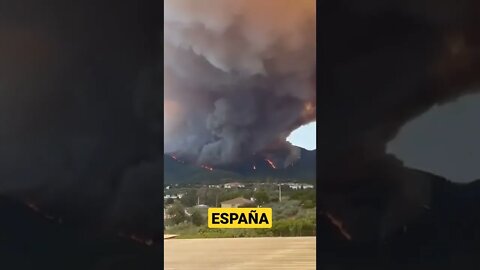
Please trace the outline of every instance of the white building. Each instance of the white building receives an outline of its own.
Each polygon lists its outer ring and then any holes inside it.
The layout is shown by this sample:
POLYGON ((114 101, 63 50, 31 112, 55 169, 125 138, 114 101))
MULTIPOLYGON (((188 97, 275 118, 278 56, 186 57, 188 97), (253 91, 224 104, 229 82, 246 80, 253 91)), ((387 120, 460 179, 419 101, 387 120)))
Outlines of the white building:
POLYGON ((228 189, 233 188, 244 188, 245 186, 244 184, 237 182, 231 182, 233 183, 228 183, 224 184, 224 188, 228 189))
POLYGON ((180 193, 175 195, 168 194, 164 195, 164 199, 170 199, 168 198, 175 199, 180 199, 186 194, 180 193))
POLYGON ((315 187, 311 184, 301 183, 286 183, 281 185, 286 185, 290 188, 295 190, 304 189, 312 189, 315 187))
POLYGON ((313 189, 314 187, 314 185, 310 184, 304 184, 303 187, 305 189, 313 189))

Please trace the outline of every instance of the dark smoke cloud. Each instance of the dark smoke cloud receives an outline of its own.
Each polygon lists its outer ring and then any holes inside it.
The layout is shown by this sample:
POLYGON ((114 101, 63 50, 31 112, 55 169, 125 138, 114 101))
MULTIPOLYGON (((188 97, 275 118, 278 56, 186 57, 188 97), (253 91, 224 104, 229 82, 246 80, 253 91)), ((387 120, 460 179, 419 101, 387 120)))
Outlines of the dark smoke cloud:
POLYGON ((165 106, 174 113, 167 118, 166 151, 181 151, 211 163, 230 161, 261 150, 286 156, 289 150, 281 145, 292 129, 315 118, 311 111, 317 109, 319 178, 323 182, 356 176, 372 167, 382 168, 371 161, 385 159, 385 144, 394 137, 402 125, 437 103, 450 101, 474 88, 480 76, 478 27, 478 1, 419 1, 318 1, 322 13, 316 16, 311 1, 217 1, 212 4, 200 0, 192 12, 180 1, 169 1, 166 5, 182 5, 170 15, 173 26, 165 28, 165 36, 173 38, 165 44, 165 64, 159 59, 161 22, 157 24, 160 1, 57 1, 11 0, 0 3, 0 190, 2 194, 33 197, 39 204, 85 223, 122 223, 131 227, 161 231, 155 219, 162 190, 162 114, 165 106), (319 63, 315 64, 315 33, 312 21, 315 16, 319 22, 319 63), (319 72, 319 89, 316 93, 316 68, 319 72), (307 102, 312 102, 310 113, 304 113, 307 102), (162 88, 165 88, 166 105, 162 104, 162 88), (159 84, 161 75, 165 77, 165 86, 159 84), (161 64, 165 65, 165 73, 161 74, 161 64))
MULTIPOLYGON (((119 191, 130 186, 126 172, 162 153, 162 133, 151 124, 151 112, 146 100, 155 99, 154 92, 159 94, 158 110, 162 110, 160 77, 161 35, 160 1, 116 1, 104 0, 67 2, 61 1, 7 0, 0 3, 0 194, 35 201, 41 208, 61 216, 67 221, 74 221, 78 224, 103 224, 105 217, 111 217, 112 208, 117 208, 117 200, 124 200, 119 191)), ((161 183, 150 188, 162 194, 161 183)), ((159 115, 156 120, 159 126, 163 120, 159 115)), ((125 215, 126 211, 120 211, 117 215, 125 215)))
POLYGON ((200 162, 215 165, 232 163, 257 153, 270 154, 286 165, 290 164, 300 153, 285 140, 291 131, 315 119, 315 62, 316 58, 315 1, 311 0, 292 1, 288 0, 271 1, 235 0, 219 1, 165 0, 164 39, 165 60, 164 64, 166 109, 165 142, 165 152, 175 152, 200 162), (268 148, 277 148, 275 156, 268 148))
MULTIPOLYGON (((217 152, 213 144, 203 150, 203 159, 228 161, 252 151, 259 151, 268 146, 270 152, 285 156, 293 156, 284 145, 289 131, 313 119, 315 76, 315 38, 313 1, 307 1, 287 12, 290 2, 258 4, 260 15, 250 2, 232 1, 226 6, 220 1, 199 8, 215 11, 216 16, 210 17, 210 11, 201 12, 204 19, 195 18, 192 38, 198 39, 201 51, 195 56, 192 49, 171 49, 176 44, 165 44, 165 62, 171 63, 162 75, 161 10, 162 1, 122 1, 100 0, 69 2, 53 0, 14 0, 0 2, 0 150, 0 194, 35 202, 41 209, 55 216, 61 216, 66 224, 82 226, 102 226, 146 233, 162 234, 161 219, 163 163, 162 116, 164 108, 162 88, 174 107, 187 99, 194 100, 177 109, 178 116, 189 115, 183 128, 193 131, 192 137, 179 136, 181 142, 192 147, 191 153, 198 156, 202 150, 193 148, 214 142, 211 132, 226 139, 216 142, 224 152, 217 152), (228 27, 229 36, 213 35, 209 30, 222 31, 221 27, 228 27), (304 105, 312 101, 312 108, 304 114, 304 105), (257 128, 258 132, 248 134, 250 128, 257 128), (159 84, 165 75, 165 86, 159 84), (252 23, 260 27, 254 32, 252 23), (212 38, 211 44, 202 44, 212 38), (215 43, 216 49, 208 52, 215 43), (225 23, 231 17, 234 21, 225 23), (186 91, 176 91, 180 87, 186 91)), ((175 19, 187 26, 190 18, 179 11, 175 19)), ((166 146, 175 146, 174 142, 167 141, 166 146)), ((181 35, 175 40, 183 44, 181 35)))
MULTIPOLYGON (((341 1, 318 1, 318 70, 317 131, 317 172, 320 213, 328 213, 339 219, 355 243, 382 243, 407 224, 416 223, 416 219, 424 214, 423 206, 440 200, 437 187, 443 185, 446 179, 425 172, 408 169, 394 156, 386 154, 386 144, 396 136, 400 128, 435 105, 450 102, 461 96, 479 90, 480 74, 479 2, 471 0, 459 1, 444 0, 438 1, 376 1, 339 0, 341 1)), ((345 250, 334 245, 324 245, 321 249, 341 255, 345 250)), ((362 250, 370 245, 359 245, 362 250)), ((422 145, 418 145, 418 151, 422 152, 422 145)))
POLYGON ((373 168, 366 165, 382 160, 389 160, 385 154, 386 143, 395 137, 401 127, 408 121, 426 111, 434 105, 451 101, 460 96, 478 89, 480 75, 479 8, 477 1, 464 0, 459 2, 446 0, 440 1, 354 1, 319 1, 319 8, 319 56, 318 69, 320 73, 317 108, 318 112, 317 123, 319 129, 317 151, 320 166, 317 172, 322 179, 346 179, 360 177, 373 168))

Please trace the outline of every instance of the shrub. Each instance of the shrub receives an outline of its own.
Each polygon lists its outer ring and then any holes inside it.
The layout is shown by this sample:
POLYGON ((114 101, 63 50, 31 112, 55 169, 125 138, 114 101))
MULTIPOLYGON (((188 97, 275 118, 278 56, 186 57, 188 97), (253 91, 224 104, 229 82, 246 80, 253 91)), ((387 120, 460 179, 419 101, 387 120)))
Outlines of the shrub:
POLYGON ((290 236, 290 230, 289 226, 288 221, 284 220, 281 220, 274 223, 273 223, 272 227, 272 231, 274 236, 290 236))
POLYGON ((171 216, 169 220, 172 224, 179 224, 184 222, 188 219, 186 213, 185 214, 185 209, 181 204, 177 203, 176 203, 167 209, 167 214, 171 216))
POLYGON ((255 202, 258 204, 262 205, 270 201, 270 199, 267 193, 263 190, 260 190, 254 193, 255 202))
POLYGON ((205 224, 205 220, 202 214, 198 210, 194 210, 191 216, 192 224, 194 224, 196 226, 200 226, 204 224, 205 224))
POLYGON ((315 229, 315 221, 308 219, 289 219, 287 220, 280 220, 274 223, 272 227, 272 231, 274 236, 313 236, 316 234, 315 229))

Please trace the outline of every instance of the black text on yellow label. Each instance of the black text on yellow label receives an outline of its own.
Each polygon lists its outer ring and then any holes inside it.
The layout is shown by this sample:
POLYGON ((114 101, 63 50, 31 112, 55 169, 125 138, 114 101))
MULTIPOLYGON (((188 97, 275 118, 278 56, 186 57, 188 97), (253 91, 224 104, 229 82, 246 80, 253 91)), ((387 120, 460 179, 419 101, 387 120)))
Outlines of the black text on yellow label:
POLYGON ((272 228, 272 208, 208 208, 208 227, 211 228, 272 228))

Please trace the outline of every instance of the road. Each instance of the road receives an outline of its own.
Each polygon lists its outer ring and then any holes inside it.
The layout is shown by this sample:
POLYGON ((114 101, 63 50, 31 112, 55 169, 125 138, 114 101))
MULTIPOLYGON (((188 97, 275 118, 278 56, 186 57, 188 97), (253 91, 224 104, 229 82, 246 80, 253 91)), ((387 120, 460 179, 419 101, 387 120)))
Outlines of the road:
POLYGON ((303 270, 316 269, 316 242, 315 237, 272 237, 270 238, 234 238, 212 239, 172 239, 164 240, 165 253, 164 260, 164 269, 167 270, 208 270, 255 270, 259 269, 266 270, 272 269, 279 270, 303 270))

